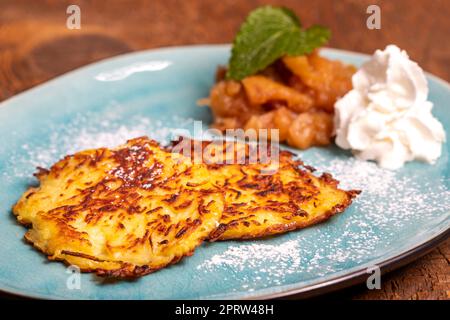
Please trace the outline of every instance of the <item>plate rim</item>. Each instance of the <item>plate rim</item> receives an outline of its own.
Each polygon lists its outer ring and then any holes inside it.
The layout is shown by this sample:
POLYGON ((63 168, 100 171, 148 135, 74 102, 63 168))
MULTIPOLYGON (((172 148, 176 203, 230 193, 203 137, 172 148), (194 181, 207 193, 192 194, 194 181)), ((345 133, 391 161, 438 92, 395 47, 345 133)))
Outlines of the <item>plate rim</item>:
MULTIPOLYGON (((70 70, 44 82, 22 91, 1 101, 0 102, 0 108, 5 107, 14 100, 24 95, 45 87, 66 77, 92 67, 98 64, 107 63, 120 59, 140 55, 140 54, 156 52, 172 51, 182 49, 197 49, 201 50, 216 49, 231 49, 231 44, 227 43, 220 43, 216 44, 203 44, 181 45, 168 46, 158 47, 142 50, 133 51, 99 60, 89 63, 72 70, 70 70)), ((323 47, 320 51, 338 54, 349 54, 355 56, 355 57, 366 58, 370 57, 370 54, 353 51, 342 49, 327 47, 323 47)), ((450 82, 425 70, 426 77, 430 78, 444 86, 450 91, 450 82)))
MULTIPOLYGON (((311 285, 304 286, 303 288, 295 288, 281 292, 272 294, 261 295, 252 299, 272 299, 292 296, 292 298, 308 298, 347 288, 356 285, 363 283, 368 278, 367 268, 363 268, 344 275, 338 276, 334 278, 311 285)), ((450 238, 450 228, 447 228, 432 238, 415 247, 405 251, 393 257, 384 260, 376 264, 380 269, 381 275, 386 274, 409 264, 422 257, 434 249, 440 244, 450 238)))
MULTIPOLYGON (((253 294, 247 294, 243 297, 241 291, 234 294, 219 294, 199 299, 225 299, 229 300, 238 299, 248 300, 255 299, 268 299, 288 297, 295 298, 305 298, 327 293, 361 283, 367 278, 367 266, 353 271, 349 273, 340 275, 324 281, 299 287, 295 287, 286 289, 278 292, 266 293, 257 293, 276 287, 266 288, 258 290, 253 294)), ((16 99, 44 88, 64 78, 101 64, 106 63, 125 58, 147 53, 152 53, 157 52, 161 53, 186 49, 208 50, 209 49, 230 49, 231 44, 198 44, 194 45, 168 46, 130 52, 100 60, 85 65, 57 76, 45 82, 23 91, 0 102, 0 108, 4 108, 11 104, 16 99)), ((376 264, 380 267, 382 275, 406 265, 414 261, 427 253, 449 238, 450 238, 450 226, 440 231, 433 237, 409 249, 403 251, 394 256, 381 261, 376 264)), ((67 299, 67 297, 57 295, 36 293, 15 288, 0 282, 0 292, 18 297, 40 299, 67 299)), ((371 55, 363 53, 341 49, 325 47, 321 50, 326 53, 349 55, 366 59, 371 55)), ((443 79, 425 71, 426 77, 445 87, 450 91, 450 83, 443 79)))

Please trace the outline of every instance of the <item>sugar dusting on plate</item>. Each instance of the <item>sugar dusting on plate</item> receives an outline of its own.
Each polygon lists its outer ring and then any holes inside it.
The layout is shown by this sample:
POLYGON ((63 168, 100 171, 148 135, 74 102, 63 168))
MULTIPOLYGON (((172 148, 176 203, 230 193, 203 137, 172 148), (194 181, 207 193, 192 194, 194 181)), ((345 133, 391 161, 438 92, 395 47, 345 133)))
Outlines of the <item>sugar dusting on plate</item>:
POLYGON ((116 114, 112 113, 106 115, 102 114, 99 120, 99 115, 88 113, 77 115, 70 123, 63 125, 56 124, 45 143, 31 145, 27 143, 22 145, 20 152, 12 153, 10 157, 10 162, 12 171, 5 170, 3 175, 9 175, 5 178, 30 177, 36 171, 36 167, 48 167, 68 154, 72 154, 80 151, 94 148, 107 147, 112 148, 124 143, 130 139, 142 136, 147 136, 164 144, 169 142, 175 129, 176 123, 176 129, 187 128, 195 121, 189 118, 180 118, 176 116, 171 117, 165 121, 157 120, 156 121, 146 117, 132 117, 126 120, 126 124, 123 124, 123 119, 118 118, 116 114), (173 123, 174 127, 167 126, 167 123, 173 123))

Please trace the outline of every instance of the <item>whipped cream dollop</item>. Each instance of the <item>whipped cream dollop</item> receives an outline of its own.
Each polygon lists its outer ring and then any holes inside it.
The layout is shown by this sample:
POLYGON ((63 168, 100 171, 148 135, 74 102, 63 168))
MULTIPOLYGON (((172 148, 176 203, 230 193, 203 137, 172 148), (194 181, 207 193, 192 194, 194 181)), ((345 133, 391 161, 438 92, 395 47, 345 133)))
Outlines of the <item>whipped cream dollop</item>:
POLYGON ((382 167, 390 169, 396 169, 402 166, 405 162, 417 159, 425 162, 432 163, 441 155, 442 144, 445 140, 445 132, 443 126, 431 113, 433 105, 428 99, 428 86, 423 70, 414 62, 410 60, 406 52, 401 50, 396 45, 388 45, 384 51, 377 50, 369 61, 364 64, 352 77, 353 89, 335 103, 335 122, 336 144, 343 149, 351 149, 356 157, 365 160, 374 160, 382 167))

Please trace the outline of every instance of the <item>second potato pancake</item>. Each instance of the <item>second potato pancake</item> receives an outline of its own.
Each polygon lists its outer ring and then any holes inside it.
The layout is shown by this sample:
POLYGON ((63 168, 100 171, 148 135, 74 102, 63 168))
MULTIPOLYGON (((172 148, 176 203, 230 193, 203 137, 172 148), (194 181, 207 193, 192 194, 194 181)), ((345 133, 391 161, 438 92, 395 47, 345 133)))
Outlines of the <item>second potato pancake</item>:
POLYGON ((190 154, 192 159, 207 164, 211 178, 219 189, 223 190, 225 197, 225 207, 219 226, 210 236, 210 240, 244 239, 268 236, 306 227, 326 220, 338 213, 342 212, 351 204, 352 200, 360 191, 345 191, 338 188, 338 181, 332 178, 331 174, 324 174, 319 177, 312 174, 313 168, 304 165, 301 161, 293 159, 293 154, 286 151, 280 151, 277 171, 270 172, 273 164, 264 164, 257 153, 256 163, 251 161, 249 145, 239 142, 222 142, 213 144, 209 141, 195 141, 185 138, 173 143, 171 149, 180 151, 191 149, 190 154), (227 153, 226 150, 235 150, 227 153), (241 154, 238 150, 244 150, 241 154))

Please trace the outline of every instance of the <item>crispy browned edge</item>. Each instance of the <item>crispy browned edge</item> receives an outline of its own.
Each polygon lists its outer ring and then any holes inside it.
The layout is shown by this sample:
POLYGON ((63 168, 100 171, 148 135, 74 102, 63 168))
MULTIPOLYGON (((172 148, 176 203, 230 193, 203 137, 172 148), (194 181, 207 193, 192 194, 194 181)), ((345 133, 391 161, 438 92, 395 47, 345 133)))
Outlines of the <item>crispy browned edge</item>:
POLYGON ((229 224, 220 224, 216 230, 211 234, 208 240, 212 242, 216 241, 231 240, 245 240, 270 236, 291 231, 308 227, 325 221, 329 219, 336 214, 344 212, 351 204, 353 199, 362 191, 358 190, 351 190, 349 191, 344 191, 347 195, 346 201, 333 207, 332 209, 326 212, 307 222, 302 222, 296 221, 291 223, 285 224, 277 224, 266 228, 262 231, 258 233, 245 236, 241 236, 240 238, 230 237, 224 237, 223 235, 227 229, 233 226, 233 222, 229 224))
MULTIPOLYGON (((194 249, 184 255, 176 257, 166 265, 162 265, 157 268, 152 268, 147 265, 139 266, 120 261, 103 260, 81 253, 66 251, 62 251, 62 254, 66 255, 70 255, 83 258, 84 259, 100 262, 108 262, 122 264, 122 267, 110 270, 99 268, 80 268, 80 271, 86 273, 94 273, 101 277, 123 279, 135 279, 157 271, 165 267, 179 262, 182 258, 193 255, 195 249, 194 249)), ((68 266, 72 266, 67 260, 62 258, 52 259, 51 256, 46 255, 49 260, 54 261, 60 261, 68 266)), ((44 254, 47 254, 43 250, 25 236, 23 237, 27 242, 44 254)), ((202 238, 198 243, 196 247, 202 243, 206 238, 202 238)))

